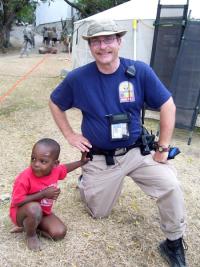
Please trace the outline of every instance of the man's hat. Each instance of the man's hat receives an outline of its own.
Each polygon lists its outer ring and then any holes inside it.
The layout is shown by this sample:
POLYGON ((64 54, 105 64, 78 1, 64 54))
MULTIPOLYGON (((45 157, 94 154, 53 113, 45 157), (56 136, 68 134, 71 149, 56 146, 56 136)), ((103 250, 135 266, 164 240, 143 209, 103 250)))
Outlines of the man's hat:
POLYGON ((99 36, 111 35, 116 34, 121 37, 125 35, 127 31, 120 28, 114 21, 110 20, 102 20, 100 21, 94 21, 90 24, 88 28, 87 35, 83 35, 82 37, 84 40, 88 40, 91 38, 99 36))

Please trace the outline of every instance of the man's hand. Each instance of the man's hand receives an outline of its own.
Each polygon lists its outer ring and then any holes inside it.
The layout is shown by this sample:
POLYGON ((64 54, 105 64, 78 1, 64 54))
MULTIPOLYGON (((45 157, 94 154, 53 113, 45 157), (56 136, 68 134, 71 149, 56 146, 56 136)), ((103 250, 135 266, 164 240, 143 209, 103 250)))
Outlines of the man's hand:
POLYGON ((162 163, 166 163, 167 161, 168 156, 168 152, 162 152, 162 153, 158 151, 156 151, 153 156, 153 159, 157 162, 162 163))
POLYGON ((82 152, 89 152, 89 149, 93 146, 90 143, 83 135, 75 133, 71 133, 71 134, 67 136, 67 141, 68 139, 69 144, 77 148, 82 152))

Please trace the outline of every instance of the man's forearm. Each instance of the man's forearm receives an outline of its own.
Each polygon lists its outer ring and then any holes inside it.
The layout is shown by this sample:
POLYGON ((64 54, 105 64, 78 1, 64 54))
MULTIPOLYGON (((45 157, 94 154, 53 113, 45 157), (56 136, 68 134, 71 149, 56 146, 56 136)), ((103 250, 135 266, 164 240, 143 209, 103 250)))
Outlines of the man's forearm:
POLYGON ((172 96, 167 102, 162 105, 160 112, 160 129, 159 144, 165 146, 166 146, 170 145, 171 139, 173 134, 175 122, 175 118, 176 108, 173 101, 172 96))

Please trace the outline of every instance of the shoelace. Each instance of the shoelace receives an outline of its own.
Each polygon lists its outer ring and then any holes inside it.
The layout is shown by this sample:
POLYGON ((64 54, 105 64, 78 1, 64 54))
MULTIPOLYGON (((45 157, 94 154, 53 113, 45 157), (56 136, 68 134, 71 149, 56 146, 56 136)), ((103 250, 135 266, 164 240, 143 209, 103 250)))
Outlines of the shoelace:
POLYGON ((188 250, 188 246, 185 240, 182 238, 182 242, 184 250, 188 250))

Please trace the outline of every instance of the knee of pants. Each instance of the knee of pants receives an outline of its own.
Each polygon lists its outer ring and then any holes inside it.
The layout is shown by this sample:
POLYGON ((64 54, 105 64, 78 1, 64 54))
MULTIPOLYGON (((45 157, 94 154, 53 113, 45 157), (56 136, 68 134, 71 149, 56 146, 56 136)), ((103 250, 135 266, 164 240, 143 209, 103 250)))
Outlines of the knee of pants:
POLYGON ((91 209, 91 208, 87 206, 87 207, 89 211, 89 212, 93 218, 98 219, 105 218, 109 216, 110 214, 110 212, 102 210, 99 208, 100 209, 94 208, 96 209, 91 209))
POLYGON ((108 217, 108 216, 110 213, 110 211, 106 209, 106 206, 104 202, 104 204, 100 203, 101 201, 97 199, 96 195, 95 194, 91 194, 89 195, 85 192, 81 186, 79 186, 80 193, 82 201, 86 204, 87 211, 91 214, 92 217, 97 219, 98 218, 108 217))
POLYGON ((175 176, 173 178, 169 179, 166 176, 166 181, 163 183, 158 192, 158 198, 169 197, 167 196, 172 196, 172 195, 177 198, 178 197, 179 199, 182 195, 182 191, 181 186, 179 180, 177 180, 175 176))
POLYGON ((173 189, 180 187, 180 183, 178 179, 177 178, 177 173, 175 168, 172 167, 174 166, 165 166, 165 165, 163 166, 164 170, 161 169, 161 170, 158 176, 159 179, 157 180, 158 184, 159 187, 160 185, 160 188, 172 190, 173 189))
POLYGON ((108 217, 111 211, 112 207, 110 207, 106 206, 105 202, 101 203, 101 201, 95 198, 92 198, 92 195, 90 199, 86 199, 86 205, 88 210, 92 217, 97 219, 102 218, 108 217))
POLYGON ((177 176, 174 176, 170 179, 168 179, 167 188, 169 188, 169 190, 177 190, 178 189, 179 191, 180 187, 180 181, 175 177, 177 176))

